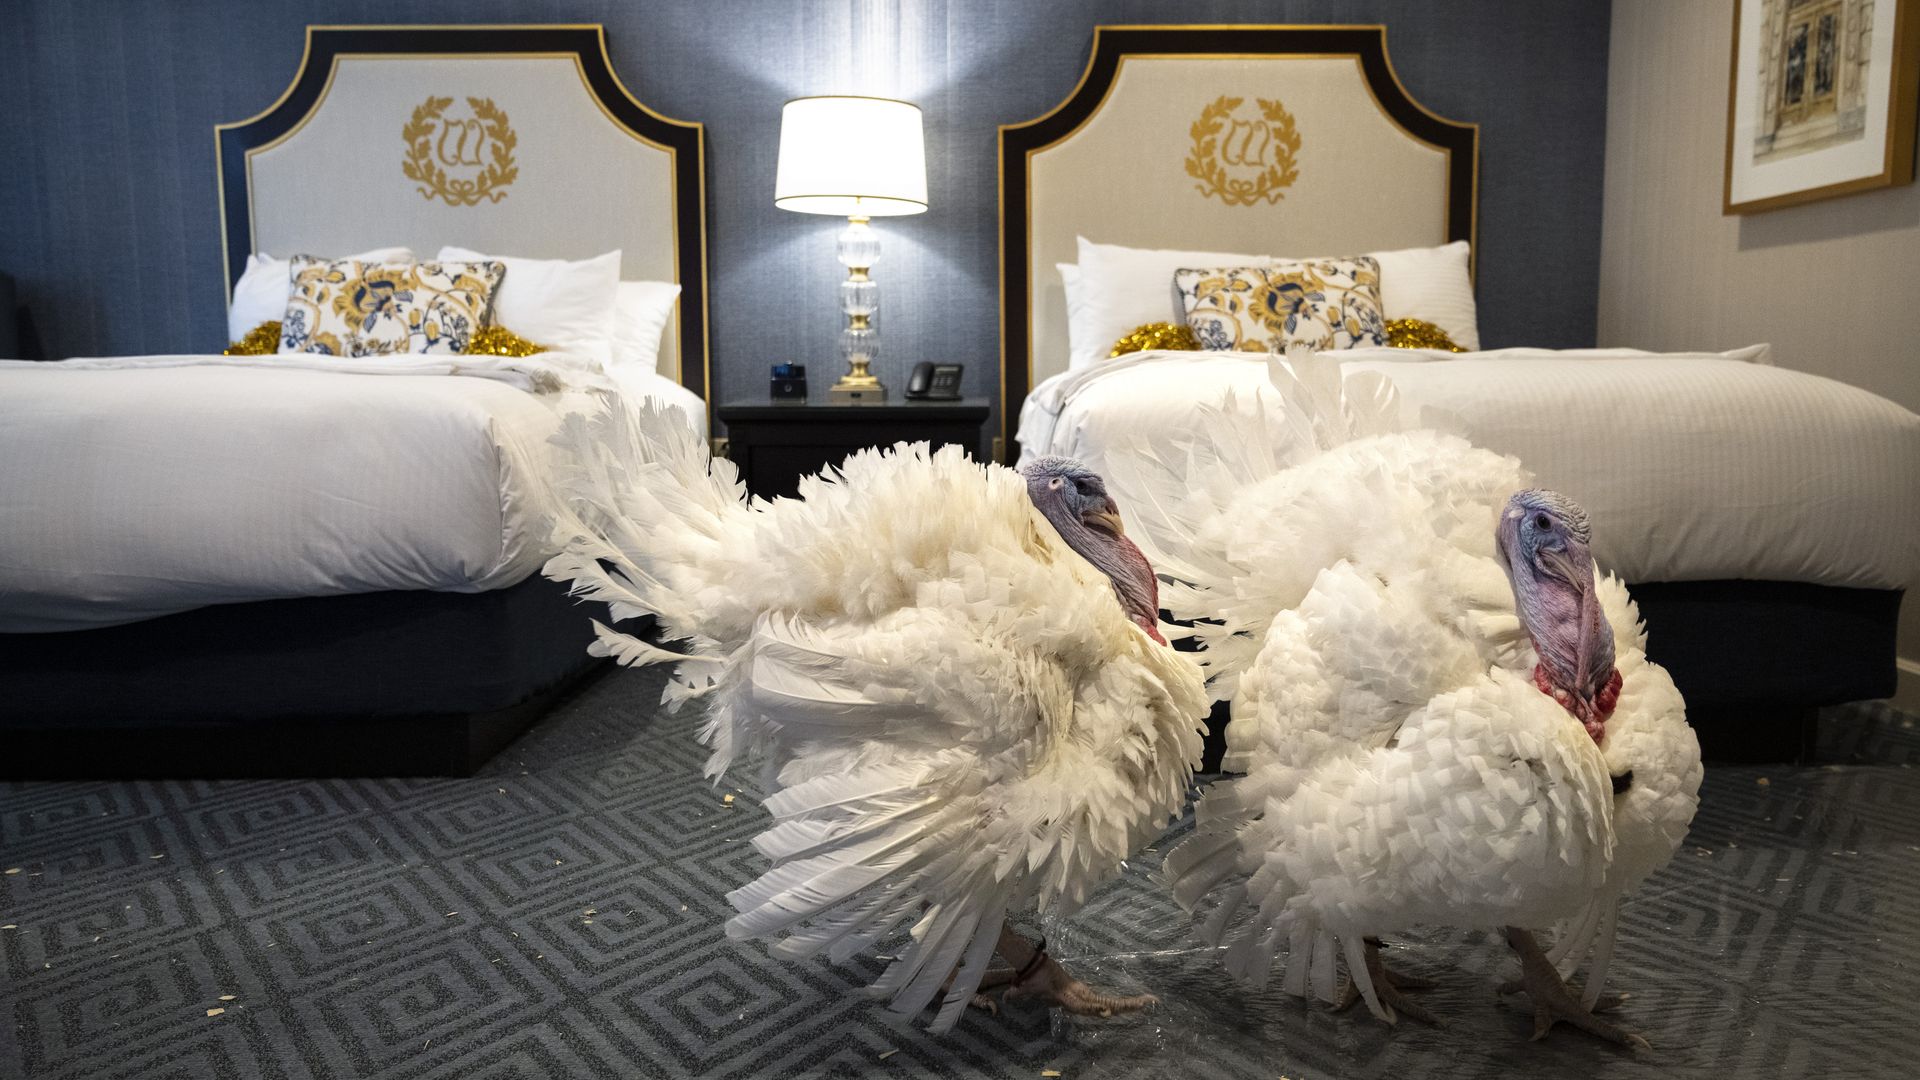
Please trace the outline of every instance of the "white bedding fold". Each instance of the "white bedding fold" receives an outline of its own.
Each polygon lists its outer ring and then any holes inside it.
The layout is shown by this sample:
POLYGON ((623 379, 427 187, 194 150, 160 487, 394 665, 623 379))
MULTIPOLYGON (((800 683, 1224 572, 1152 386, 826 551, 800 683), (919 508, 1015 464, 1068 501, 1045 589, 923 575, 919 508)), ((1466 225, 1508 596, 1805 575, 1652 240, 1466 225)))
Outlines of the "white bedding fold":
MULTIPOLYGON (((1353 349, 1340 355, 1348 370, 1375 370, 1391 376, 1409 407, 1444 410, 1473 442, 1520 457, 1544 485, 1564 490, 1585 504, 1595 525, 1595 554, 1604 566, 1640 582, 1745 578, 1873 588, 1904 588, 1920 577, 1920 417, 1868 392, 1821 377, 1737 360, 1763 358, 1764 354, 1653 354, 1627 350, 1516 350, 1460 355, 1353 349)), ((1043 452, 1079 457, 1098 471, 1107 456, 1124 452, 1145 434, 1193 429, 1200 405, 1277 393, 1267 380, 1263 355, 1143 353, 1049 379, 1029 396, 1019 426, 1023 461, 1043 452)))
POLYGON ((658 394, 678 405, 677 387, 606 377, 596 365, 561 353, 530 358, 465 357, 393 363, 300 358, 161 357, 88 359, 48 364, 0 364, 0 633, 62 630, 123 623, 217 603, 388 590, 482 591, 522 581, 547 558, 552 432, 586 392, 658 394))
POLYGON ((181 367, 225 367, 274 371, 299 370, 375 376, 465 376, 502 382, 526 392, 543 394, 608 385, 595 361, 562 353, 545 353, 523 358, 461 355, 371 359, 309 354, 242 356, 187 354, 75 358, 49 363, 0 360, 0 370, 77 371, 151 370, 181 367))

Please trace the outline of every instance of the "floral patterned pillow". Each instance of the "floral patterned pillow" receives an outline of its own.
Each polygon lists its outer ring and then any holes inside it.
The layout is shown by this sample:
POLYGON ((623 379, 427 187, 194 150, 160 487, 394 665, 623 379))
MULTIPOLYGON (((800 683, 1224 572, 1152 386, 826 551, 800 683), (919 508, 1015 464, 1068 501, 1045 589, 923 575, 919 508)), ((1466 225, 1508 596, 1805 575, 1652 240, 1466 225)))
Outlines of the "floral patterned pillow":
POLYGON ((1383 345, 1387 342, 1378 262, 1369 256, 1346 259, 1277 261, 1266 267, 1177 270, 1173 280, 1188 322, 1203 349, 1219 351, 1284 351, 1289 344, 1303 343, 1319 351, 1383 345))
POLYGON ((494 292, 504 274, 504 265, 498 261, 378 263, 297 256, 291 260, 291 292, 281 324, 280 353, 316 353, 347 357, 401 354, 464 354, 474 332, 486 323, 494 292))

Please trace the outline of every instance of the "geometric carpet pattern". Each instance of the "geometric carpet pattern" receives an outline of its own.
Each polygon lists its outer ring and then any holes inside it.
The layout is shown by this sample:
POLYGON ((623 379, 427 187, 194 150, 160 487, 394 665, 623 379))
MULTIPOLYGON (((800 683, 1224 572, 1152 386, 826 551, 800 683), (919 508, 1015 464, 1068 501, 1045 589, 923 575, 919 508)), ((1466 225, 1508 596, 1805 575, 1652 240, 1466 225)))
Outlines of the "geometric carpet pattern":
POLYGON ((1033 926, 1077 975, 1113 990, 1152 990, 1163 1004, 1135 1017, 1088 1021, 1015 1005, 997 1017, 972 1012, 946 1036, 896 1022, 858 992, 880 964, 787 963, 724 936, 725 894, 762 868, 747 840, 765 824, 751 776, 703 782, 693 718, 658 711, 659 675, 621 670, 582 690, 473 779, 3 783, 0 799, 0 1078, 279 1078, 830 1077, 1383 1077, 1910 1076, 1920 979, 1920 738, 1914 718, 1875 704, 1829 711, 1823 718, 1820 766, 1709 768, 1698 815, 1683 851, 1625 907, 1611 986, 1632 993, 1618 1017, 1653 1043, 1652 1054, 1624 1053, 1562 1026, 1544 1043, 1529 1043, 1530 1018, 1491 990, 1510 965, 1501 944, 1481 931, 1432 931, 1393 941, 1396 964, 1440 981, 1422 1000, 1449 1024, 1387 1028, 1358 1010, 1340 1014, 1234 984, 1153 880, 1161 841, 1072 919, 1033 926))

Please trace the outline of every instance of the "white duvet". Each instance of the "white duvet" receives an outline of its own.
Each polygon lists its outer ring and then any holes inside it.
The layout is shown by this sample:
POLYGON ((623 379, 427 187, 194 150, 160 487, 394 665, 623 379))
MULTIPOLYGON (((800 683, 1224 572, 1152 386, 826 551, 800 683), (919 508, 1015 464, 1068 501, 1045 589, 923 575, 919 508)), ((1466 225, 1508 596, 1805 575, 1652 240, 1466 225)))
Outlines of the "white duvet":
MULTIPOLYGON (((1735 354, 1653 354, 1629 350, 1508 350, 1460 355, 1381 349, 1340 353, 1347 370, 1375 370, 1391 376, 1409 408, 1431 407, 1453 417, 1444 423, 1482 446, 1518 456, 1544 484, 1583 502, 1594 522, 1595 554, 1601 565, 1637 582, 1745 578, 1885 589, 1909 587, 1920 577, 1920 416, 1875 395, 1828 379, 1741 360, 1765 358, 1763 348, 1735 354)), ((1057 376, 1034 388, 1018 426, 1023 462, 1045 452, 1081 458, 1095 469, 1148 436, 1191 430, 1200 405, 1278 393, 1267 380, 1264 355, 1150 351, 1057 376)))
POLYGON ((288 597, 415 589, 473 592, 513 585, 535 571, 548 555, 549 440, 565 412, 590 391, 655 396, 680 406, 704 430, 704 407, 692 393, 648 371, 609 377, 592 361, 560 353, 522 359, 472 357, 374 363, 323 358, 182 356, 85 359, 39 364, 0 362, 0 632, 54 631, 124 623, 208 605, 288 597))

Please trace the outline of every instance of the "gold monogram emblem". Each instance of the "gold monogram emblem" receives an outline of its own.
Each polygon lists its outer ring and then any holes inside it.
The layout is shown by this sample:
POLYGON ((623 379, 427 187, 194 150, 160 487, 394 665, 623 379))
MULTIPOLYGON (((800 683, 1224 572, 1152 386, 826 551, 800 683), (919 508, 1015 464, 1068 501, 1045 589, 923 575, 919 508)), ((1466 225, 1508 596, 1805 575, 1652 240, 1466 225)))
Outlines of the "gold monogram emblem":
POLYGON ((1293 117, 1278 100, 1255 99, 1259 115, 1253 119, 1237 114, 1246 99, 1223 95, 1205 108, 1191 127, 1192 149, 1185 163, 1186 173, 1201 182, 1196 187, 1206 197, 1218 197, 1227 205, 1274 204, 1284 197, 1283 189, 1295 183, 1299 174, 1295 159, 1302 143, 1293 117))
POLYGON ((402 136, 408 147, 403 163, 404 176, 420 184, 418 190, 429 201, 442 197, 450 206, 477 205, 482 199, 496 203, 507 195, 505 188, 518 177, 513 151, 518 141, 505 114, 488 98, 466 97, 470 115, 463 117, 445 115, 454 102, 452 97, 431 97, 414 109, 410 121, 402 127, 402 136))

